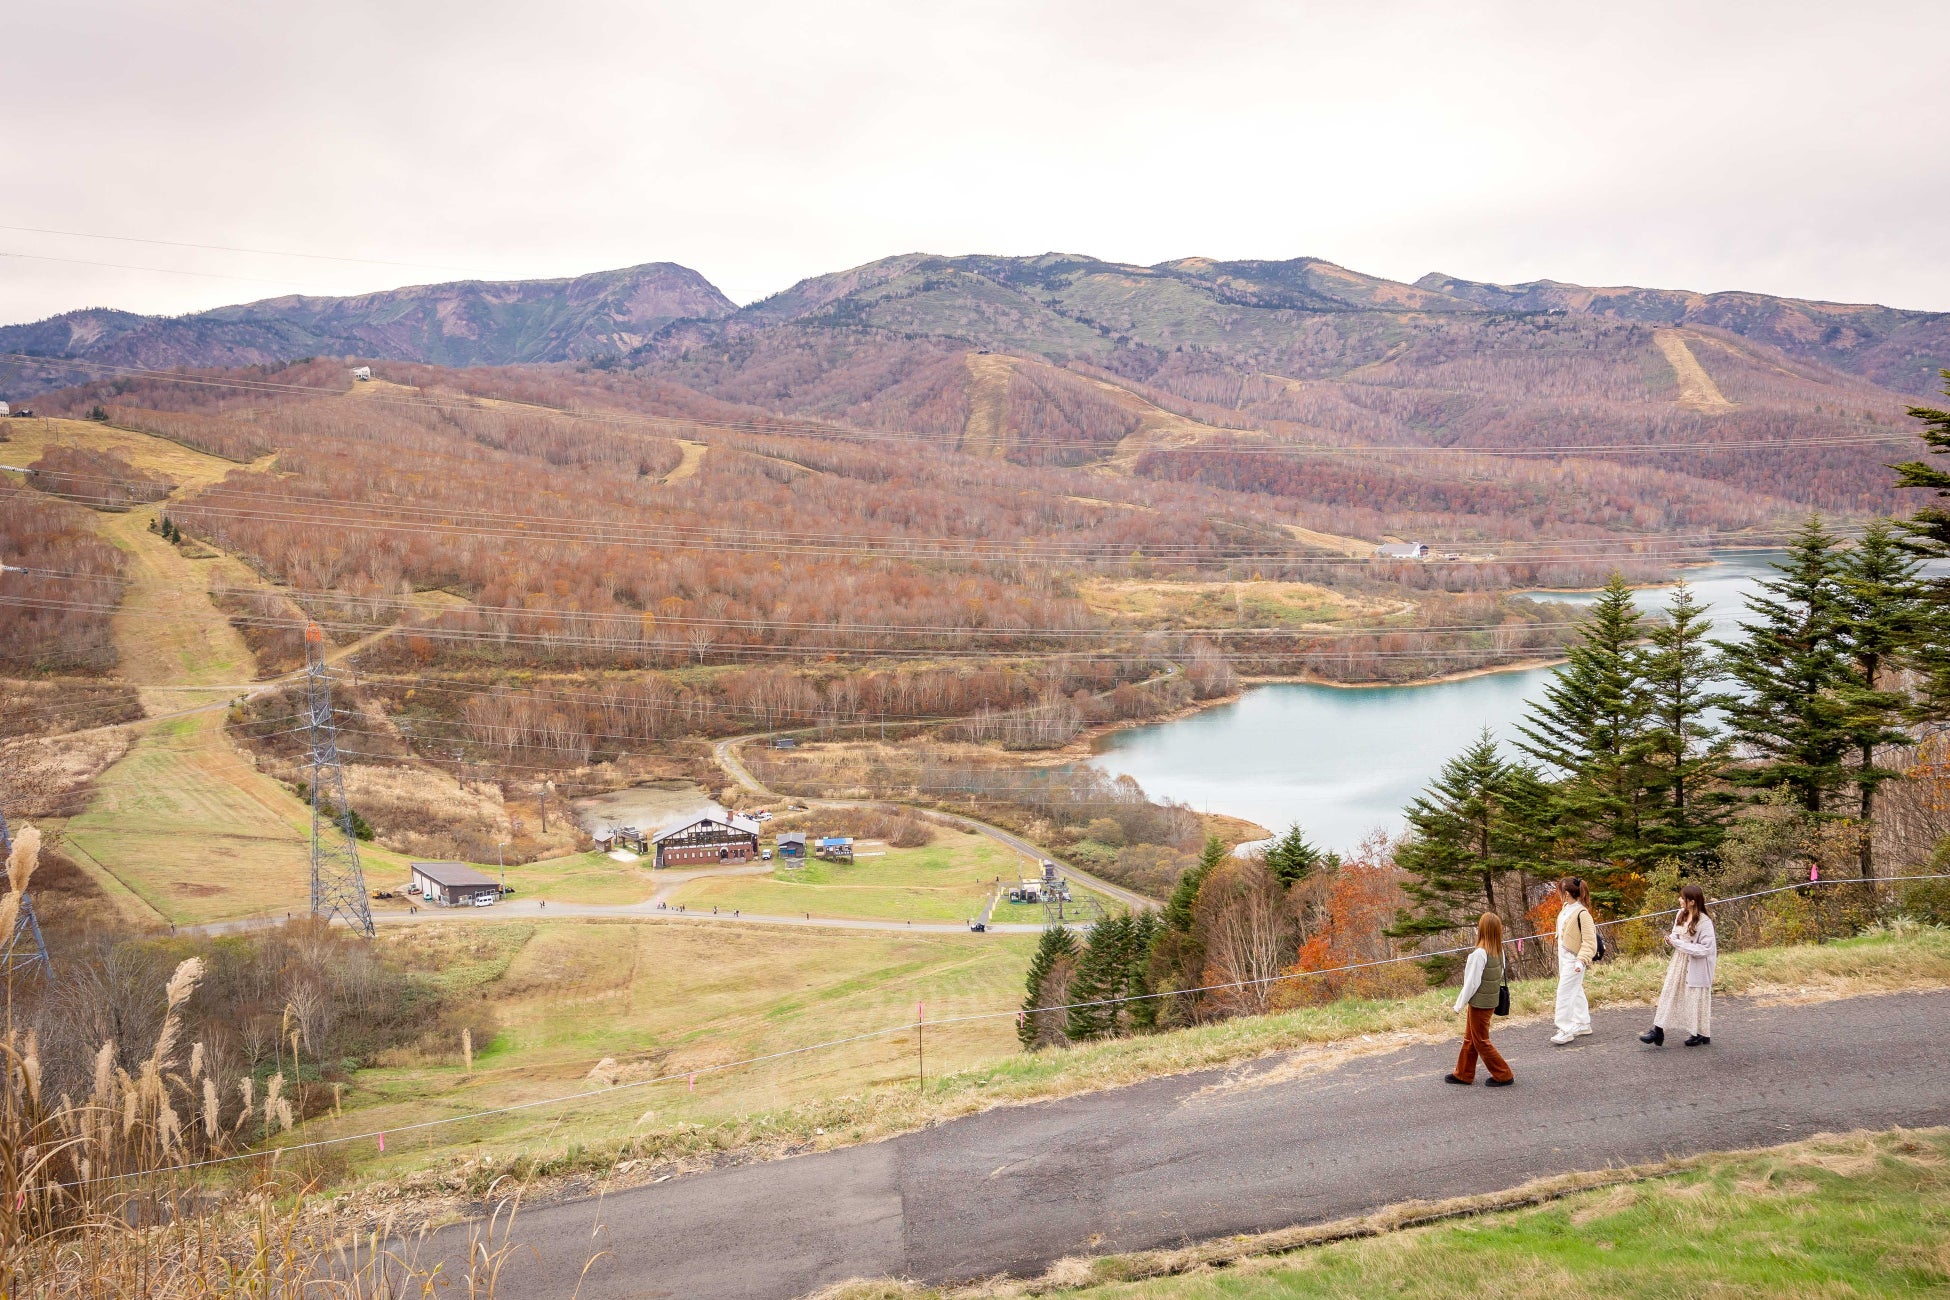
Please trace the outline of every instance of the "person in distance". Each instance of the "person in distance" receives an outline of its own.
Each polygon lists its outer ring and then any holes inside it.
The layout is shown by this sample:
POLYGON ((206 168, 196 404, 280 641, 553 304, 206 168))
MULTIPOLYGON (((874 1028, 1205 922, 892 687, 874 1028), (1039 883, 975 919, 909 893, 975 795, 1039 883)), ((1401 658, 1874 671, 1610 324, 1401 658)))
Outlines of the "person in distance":
POLYGON ((1652 1029, 1638 1036, 1643 1043, 1662 1047, 1667 1029, 1687 1031, 1686 1047, 1710 1044, 1712 988, 1717 960, 1717 937, 1702 888, 1690 883, 1680 890, 1680 911, 1667 938, 1674 952, 1666 975, 1652 1029))
POLYGON ((1501 920, 1493 913, 1486 912, 1478 919, 1478 941, 1467 959, 1462 986, 1454 1010, 1466 1013, 1464 1037, 1455 1070, 1444 1077, 1449 1084, 1472 1085, 1479 1056, 1490 1075, 1486 1087, 1506 1087, 1514 1083, 1513 1071, 1490 1039, 1490 1023, 1499 1006, 1504 984, 1503 934, 1501 920))
POLYGON ((1577 1037, 1592 1034, 1590 1010, 1584 987, 1585 971, 1597 952, 1598 931, 1590 905, 1590 893, 1588 883, 1577 877, 1567 877, 1557 886, 1564 901, 1557 920, 1558 978, 1555 1012, 1556 1035, 1550 1041, 1558 1046, 1568 1044, 1577 1037))

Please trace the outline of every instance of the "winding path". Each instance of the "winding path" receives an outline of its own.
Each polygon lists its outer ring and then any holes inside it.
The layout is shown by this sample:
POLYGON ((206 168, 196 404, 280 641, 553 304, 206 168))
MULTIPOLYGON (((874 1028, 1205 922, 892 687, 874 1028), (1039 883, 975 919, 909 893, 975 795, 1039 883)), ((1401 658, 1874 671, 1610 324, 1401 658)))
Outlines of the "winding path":
MULTIPOLYGON (((1289 1055, 1035 1105, 1001 1107, 886 1141, 673 1180, 604 1197, 523 1208, 501 1285, 521 1297, 641 1300, 650 1297, 792 1298, 849 1278, 904 1277, 937 1284, 1038 1271, 1062 1256, 1139 1250, 1355 1216, 1393 1204, 1496 1192, 1547 1175, 1786 1142, 1822 1132, 1950 1124, 1950 989, 1770 1008, 1728 998, 1716 1009, 1716 1039, 1705 1049, 1647 1049, 1635 1041, 1645 1009, 1600 1010, 1594 1036, 1562 1049, 1547 1045, 1548 1025, 1533 1021, 1499 1026, 1498 1038, 1519 1076, 1506 1092, 1444 1086, 1454 1044, 1421 1042, 1311 1070, 1289 1055)), ((465 1228, 436 1235, 434 1259, 464 1250, 465 1228)))

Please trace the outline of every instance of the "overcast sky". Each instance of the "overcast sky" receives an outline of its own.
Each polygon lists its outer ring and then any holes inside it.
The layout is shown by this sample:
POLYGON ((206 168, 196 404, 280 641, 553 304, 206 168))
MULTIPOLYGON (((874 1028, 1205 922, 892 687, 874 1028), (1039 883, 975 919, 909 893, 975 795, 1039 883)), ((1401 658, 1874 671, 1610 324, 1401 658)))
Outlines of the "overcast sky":
POLYGON ((0 229, 0 323, 96 304, 173 313, 288 292, 342 293, 471 276, 540 278, 665 259, 694 267, 743 303, 813 275, 905 251, 1027 253, 1058 250, 1144 263, 1195 254, 1226 258, 1316 256, 1401 279, 1436 270, 1473 278, 1742 289, 1950 311, 1950 100, 1940 80, 1950 6, 1939 3, 1353 3, 819 3, 506 2, 262 3, 258 0, 11 0, 0 81, 0 225, 403 263, 338 262, 0 229))

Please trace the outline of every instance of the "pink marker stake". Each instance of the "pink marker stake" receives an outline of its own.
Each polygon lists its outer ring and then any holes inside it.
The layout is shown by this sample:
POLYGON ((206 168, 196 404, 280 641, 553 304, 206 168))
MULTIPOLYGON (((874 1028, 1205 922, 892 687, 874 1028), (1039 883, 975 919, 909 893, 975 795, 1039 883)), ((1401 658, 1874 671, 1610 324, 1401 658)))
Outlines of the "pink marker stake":
POLYGON ((385 1136, 383 1132, 377 1135, 377 1145, 379 1153, 384 1153, 385 1149, 385 1136))

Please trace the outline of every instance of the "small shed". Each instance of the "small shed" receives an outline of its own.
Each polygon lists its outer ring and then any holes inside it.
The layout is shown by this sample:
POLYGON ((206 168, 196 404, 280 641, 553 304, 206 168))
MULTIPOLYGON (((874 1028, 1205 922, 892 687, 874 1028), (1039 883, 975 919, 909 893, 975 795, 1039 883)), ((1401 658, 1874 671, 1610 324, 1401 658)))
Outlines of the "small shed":
POLYGON ((494 880, 462 862, 411 862, 411 891, 427 900, 443 906, 479 905, 479 900, 496 901, 500 896, 500 885, 494 880))
POLYGON ((782 859, 793 859, 802 860, 806 857, 808 837, 805 832, 784 832, 777 835, 776 842, 778 856, 782 859))
POLYGON ((727 814, 722 817, 705 816, 665 829, 650 839, 655 850, 657 867, 751 861, 759 856, 759 828, 757 823, 736 814, 727 814))
POLYGON ((351 374, 355 381, 370 381, 372 377, 370 366, 360 366, 352 369, 351 374))
POLYGON ((0 417, 6 417, 10 415, 10 410, 8 405, 5 401, 0 401, 0 417))

